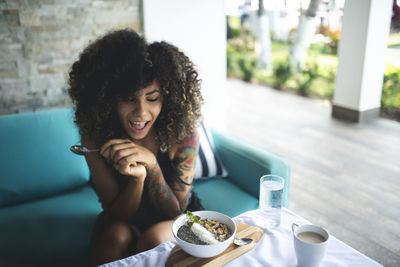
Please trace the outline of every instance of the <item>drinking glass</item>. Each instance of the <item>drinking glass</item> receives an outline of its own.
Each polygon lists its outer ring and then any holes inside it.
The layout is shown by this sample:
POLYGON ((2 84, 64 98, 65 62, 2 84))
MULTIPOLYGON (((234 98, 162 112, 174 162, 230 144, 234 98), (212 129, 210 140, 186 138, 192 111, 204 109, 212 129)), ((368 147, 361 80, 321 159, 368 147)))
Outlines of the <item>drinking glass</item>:
POLYGON ((282 200, 284 184, 284 179, 277 175, 265 175, 260 178, 260 187, 259 208, 265 219, 266 227, 277 227, 280 225, 282 200))

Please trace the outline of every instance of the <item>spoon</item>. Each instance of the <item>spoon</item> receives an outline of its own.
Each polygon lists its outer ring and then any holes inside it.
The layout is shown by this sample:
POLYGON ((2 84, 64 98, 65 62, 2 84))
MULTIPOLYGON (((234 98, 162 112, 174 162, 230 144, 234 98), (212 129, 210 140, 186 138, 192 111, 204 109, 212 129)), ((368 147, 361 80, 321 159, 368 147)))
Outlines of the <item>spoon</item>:
POLYGON ((74 153, 80 155, 86 155, 88 153, 93 152, 97 152, 100 150, 98 149, 89 149, 83 146, 79 145, 74 145, 70 147, 70 150, 74 153))
POLYGON ((234 240, 234 244, 238 246, 248 245, 249 244, 253 242, 253 239, 249 238, 241 238, 235 237, 234 240))

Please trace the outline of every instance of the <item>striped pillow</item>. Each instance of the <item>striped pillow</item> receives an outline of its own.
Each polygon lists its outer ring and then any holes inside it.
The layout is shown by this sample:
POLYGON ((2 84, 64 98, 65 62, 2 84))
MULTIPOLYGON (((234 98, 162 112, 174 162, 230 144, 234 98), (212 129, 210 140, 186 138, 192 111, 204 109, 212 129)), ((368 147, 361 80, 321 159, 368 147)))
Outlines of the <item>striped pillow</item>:
POLYGON ((198 157, 196 162, 194 179, 205 179, 217 176, 222 177, 226 177, 228 174, 221 161, 216 153, 212 135, 208 128, 202 123, 198 130, 199 134, 199 143, 200 141, 199 148, 198 157))

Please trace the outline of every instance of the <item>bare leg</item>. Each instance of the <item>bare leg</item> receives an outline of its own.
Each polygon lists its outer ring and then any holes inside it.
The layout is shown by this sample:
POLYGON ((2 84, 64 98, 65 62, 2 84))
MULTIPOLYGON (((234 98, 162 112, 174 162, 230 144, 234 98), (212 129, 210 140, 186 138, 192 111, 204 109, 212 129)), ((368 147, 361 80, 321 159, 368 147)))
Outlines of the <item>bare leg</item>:
POLYGON ((136 233, 132 226, 127 223, 123 221, 108 217, 105 217, 100 227, 94 234, 92 241, 90 255, 90 260, 91 266, 97 266, 109 262, 127 257, 134 254, 135 244, 137 240, 138 233, 136 233))
POLYGON ((140 237, 137 243, 137 247, 136 249, 137 253, 154 248, 155 247, 162 243, 170 240, 174 238, 173 236, 172 229, 173 220, 168 220, 170 221, 163 221, 152 226, 143 233, 140 237))

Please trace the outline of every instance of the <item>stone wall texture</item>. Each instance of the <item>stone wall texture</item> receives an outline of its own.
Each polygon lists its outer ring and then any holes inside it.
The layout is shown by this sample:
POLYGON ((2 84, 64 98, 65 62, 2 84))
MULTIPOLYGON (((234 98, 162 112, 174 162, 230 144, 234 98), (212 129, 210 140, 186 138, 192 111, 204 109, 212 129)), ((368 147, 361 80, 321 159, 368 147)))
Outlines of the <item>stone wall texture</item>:
POLYGON ((0 0, 0 114, 6 114, 33 111, 61 107, 70 107, 71 103, 67 93, 67 77, 71 65, 78 57, 83 48, 98 37, 112 29, 123 28, 132 28, 142 33, 141 12, 141 0, 0 0))

